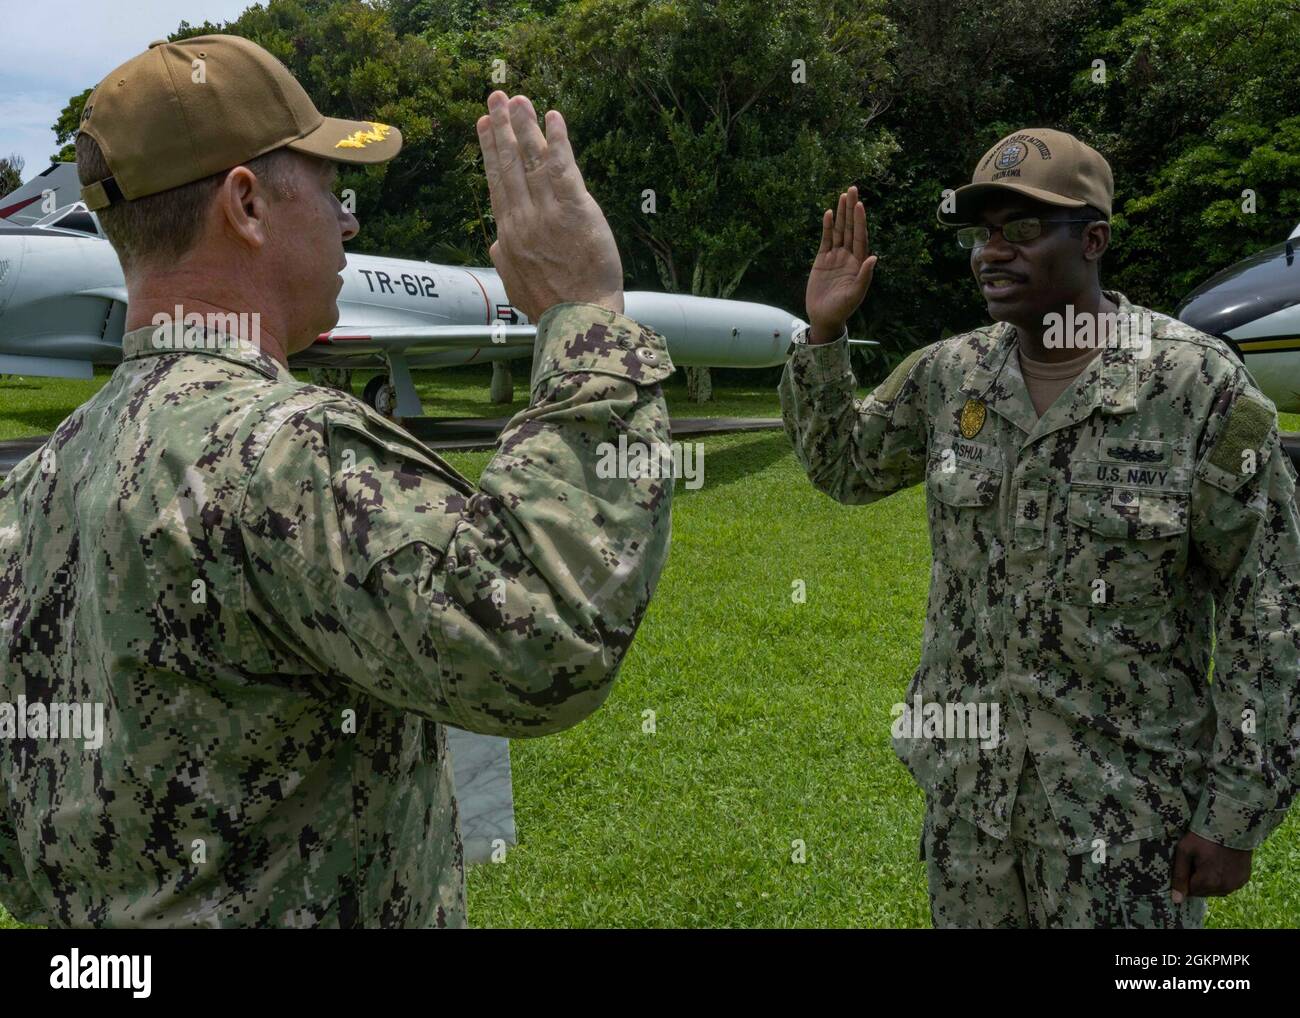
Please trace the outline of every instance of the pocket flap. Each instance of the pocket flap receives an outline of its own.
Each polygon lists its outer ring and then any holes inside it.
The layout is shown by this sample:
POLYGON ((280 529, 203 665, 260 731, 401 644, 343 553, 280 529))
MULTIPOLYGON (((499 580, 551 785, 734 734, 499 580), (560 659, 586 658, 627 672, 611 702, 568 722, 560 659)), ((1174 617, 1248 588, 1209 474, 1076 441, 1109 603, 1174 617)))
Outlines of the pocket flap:
POLYGON ((466 509, 475 497, 484 497, 441 458, 399 429, 373 425, 367 428, 349 414, 331 415, 326 417, 332 482, 340 536, 345 550, 362 560, 347 567, 363 580, 377 563, 410 544, 421 543, 442 555, 466 509))
POLYGON ((1140 540, 1172 536, 1186 531, 1188 524, 1188 495, 1183 492, 1162 492, 1130 488, 1075 488, 1070 492, 1068 517, 1071 523, 1100 536, 1119 539, 1140 540))
POLYGON ((946 471, 936 467, 927 474, 927 490, 937 500, 947 505, 957 507, 976 507, 990 505, 997 497, 1002 475, 988 471, 971 471, 960 467, 946 471))
POLYGON ((467 495, 473 495, 478 489, 462 475, 448 462, 419 440, 367 407, 366 422, 370 427, 363 427, 351 414, 327 414, 327 427, 332 430, 350 431, 363 440, 381 447, 398 457, 418 463, 432 470, 453 487, 467 495))

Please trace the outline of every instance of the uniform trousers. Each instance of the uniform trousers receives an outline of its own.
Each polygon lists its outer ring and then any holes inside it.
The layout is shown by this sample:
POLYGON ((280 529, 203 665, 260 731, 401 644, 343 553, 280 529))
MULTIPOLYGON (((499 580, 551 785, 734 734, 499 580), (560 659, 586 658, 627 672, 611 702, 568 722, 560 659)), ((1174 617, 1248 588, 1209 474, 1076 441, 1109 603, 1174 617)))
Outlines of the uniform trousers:
POLYGON ((941 928, 1202 928, 1206 910, 1206 899, 1189 897, 1177 906, 1171 896, 1172 859, 1180 833, 1101 846, 1073 854, 1054 819, 1045 790, 1030 756, 1026 753, 1012 812, 1009 837, 999 840, 927 796, 920 854, 926 863, 933 926, 941 928))

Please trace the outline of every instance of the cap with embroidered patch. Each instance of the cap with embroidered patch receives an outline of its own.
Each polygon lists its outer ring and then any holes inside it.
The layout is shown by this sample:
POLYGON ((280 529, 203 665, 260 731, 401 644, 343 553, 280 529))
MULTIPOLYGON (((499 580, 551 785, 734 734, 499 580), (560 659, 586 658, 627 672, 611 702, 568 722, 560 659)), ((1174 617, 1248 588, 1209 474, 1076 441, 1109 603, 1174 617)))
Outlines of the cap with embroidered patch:
POLYGON ((268 51, 244 38, 228 35, 204 35, 174 42, 158 41, 104 78, 86 100, 79 129, 98 142, 112 175, 82 188, 82 198, 92 210, 162 192, 226 170, 280 147, 338 162, 370 164, 386 161, 398 154, 403 140, 397 128, 377 122, 324 117, 288 69, 268 51))
POLYGON ((1025 128, 1003 138, 987 151, 977 165, 970 183, 959 188, 941 204, 937 213, 938 221, 947 225, 963 225, 973 223, 980 207, 988 198, 1001 192, 1022 195, 1050 205, 1073 208, 1092 206, 1110 219, 1113 197, 1113 175, 1107 160, 1098 152, 1068 133, 1044 128, 1025 128))

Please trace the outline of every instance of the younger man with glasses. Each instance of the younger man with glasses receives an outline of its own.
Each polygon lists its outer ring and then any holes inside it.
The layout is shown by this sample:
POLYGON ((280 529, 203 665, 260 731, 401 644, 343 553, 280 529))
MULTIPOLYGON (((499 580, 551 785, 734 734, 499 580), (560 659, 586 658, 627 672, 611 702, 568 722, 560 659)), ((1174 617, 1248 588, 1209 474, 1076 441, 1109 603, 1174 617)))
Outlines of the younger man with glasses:
POLYGON ((1223 343, 1100 287, 1098 265, 1109 244, 1113 176, 1103 156, 1066 133, 1028 128, 998 141, 978 163, 971 183, 946 196, 938 218, 956 226, 994 324, 914 351, 866 400, 855 404, 844 324, 865 296, 877 260, 869 254, 865 211, 852 187, 823 218, 823 237, 805 294, 811 328, 797 338, 780 387, 786 429, 814 486, 845 503, 868 503, 925 480, 934 567, 920 664, 891 724, 895 750, 927 794, 922 843, 935 926, 1199 927, 1208 895, 1227 895, 1249 880, 1253 850, 1283 821, 1300 779, 1300 521, 1293 498, 1296 476, 1280 445, 1274 408, 1223 343))

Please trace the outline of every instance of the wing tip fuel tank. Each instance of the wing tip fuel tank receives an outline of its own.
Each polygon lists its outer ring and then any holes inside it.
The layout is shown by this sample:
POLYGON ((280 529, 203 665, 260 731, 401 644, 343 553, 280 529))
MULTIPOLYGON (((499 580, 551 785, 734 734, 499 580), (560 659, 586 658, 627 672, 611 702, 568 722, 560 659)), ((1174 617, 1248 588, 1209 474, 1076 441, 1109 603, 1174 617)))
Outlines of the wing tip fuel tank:
POLYGON ((630 291, 625 294, 625 310, 629 317, 662 333, 668 341, 670 355, 678 366, 757 368, 778 365, 784 362, 793 330, 805 323, 781 309, 763 304, 709 297, 646 291, 630 291))

